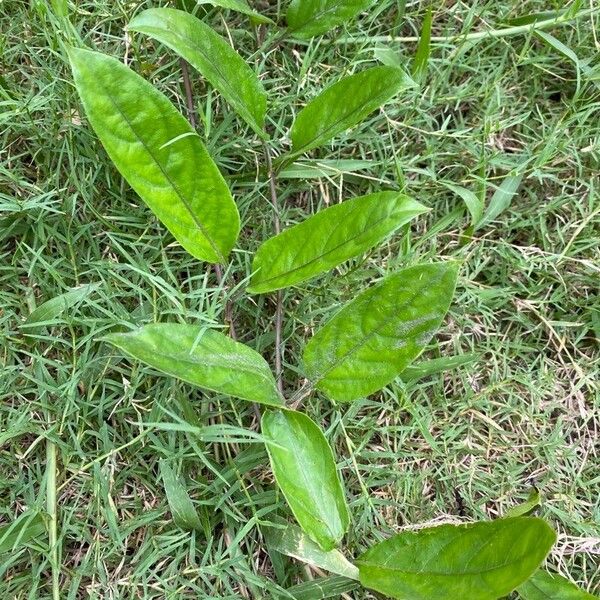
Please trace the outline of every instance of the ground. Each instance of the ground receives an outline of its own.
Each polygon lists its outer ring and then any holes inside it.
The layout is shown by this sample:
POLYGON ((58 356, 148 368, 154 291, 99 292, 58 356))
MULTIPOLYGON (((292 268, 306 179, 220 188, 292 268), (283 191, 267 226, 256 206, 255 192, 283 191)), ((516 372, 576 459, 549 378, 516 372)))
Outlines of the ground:
MULTIPOLYGON (((434 4, 432 53, 418 87, 405 92, 353 130, 311 154, 311 158, 366 160, 363 171, 297 178, 286 172, 277 182, 284 227, 340 199, 398 186, 433 210, 380 248, 325 275, 284 293, 285 385, 291 393, 298 385, 300 352, 310 332, 381 274, 418 262, 450 257, 462 261, 458 290, 448 318, 424 358, 476 353, 475 362, 411 382, 397 381, 371 398, 336 407, 319 395, 306 399, 303 408, 320 423, 334 446, 354 519, 344 549, 354 557, 376 539, 413 524, 497 517, 538 489, 543 500, 539 511, 559 532, 548 564, 590 591, 600 593, 600 485, 599 308, 600 70, 597 13, 546 29, 552 39, 527 32, 475 40, 455 39, 452 35, 504 28, 511 18, 563 7, 558 1, 442 0, 434 4), (471 236, 466 206, 448 183, 491 197, 506 176, 517 173, 524 177, 510 205, 471 236)), ((159 320, 221 325, 225 318, 223 292, 230 298, 239 337, 272 361, 274 297, 244 295, 253 250, 274 230, 268 186, 263 177, 237 176, 265 165, 262 145, 202 78, 192 71, 193 99, 201 134, 232 187, 244 225, 221 289, 210 267, 189 257, 120 178, 85 120, 61 47, 65 22, 53 14, 61 2, 5 0, 0 6, 0 523, 9 522, 28 508, 46 509, 48 492, 57 496, 57 552, 49 552, 45 535, 0 558, 0 590, 5 598, 51 598, 53 571, 66 598, 273 598, 276 584, 286 588, 314 575, 265 546, 257 524, 288 511, 273 484, 262 444, 229 441, 234 427, 257 428, 251 405, 202 392, 122 357, 99 339, 107 332, 159 320), (174 524, 158 470, 158 460, 167 458, 206 517, 206 532, 185 532, 174 524), (21 328, 28 314, 43 302, 86 282, 99 285, 43 327, 21 328), (181 429, 183 419, 211 426, 203 440, 181 429)), ((197 14, 225 35, 258 71, 269 94, 268 126, 275 155, 287 150, 292 116, 329 82, 374 63, 376 55, 410 68, 427 3, 383 0, 356 22, 304 45, 286 40, 264 52, 246 17, 219 8, 200 7, 197 14), (406 38, 390 42, 375 38, 390 35, 406 38)), ((140 35, 125 36, 124 26, 136 11, 159 2, 69 2, 70 18, 85 45, 127 60, 187 114, 180 63, 172 52, 140 35)), ((283 23, 285 2, 255 1, 255 8, 283 23)), ((374 598, 357 588, 343 598, 374 598)))

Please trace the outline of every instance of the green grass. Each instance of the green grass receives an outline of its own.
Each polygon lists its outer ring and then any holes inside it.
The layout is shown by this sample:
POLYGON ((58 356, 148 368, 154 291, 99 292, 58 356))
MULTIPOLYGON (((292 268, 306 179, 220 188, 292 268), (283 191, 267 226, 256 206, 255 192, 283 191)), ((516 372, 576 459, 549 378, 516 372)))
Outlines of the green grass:
MULTIPOLYGON (((287 226, 340 199, 398 185, 434 210, 382 248, 302 287, 285 291, 285 380, 288 393, 299 387, 298 355, 311 332, 359 289, 400 266, 441 256, 464 260, 455 302, 437 341, 426 354, 431 357, 476 352, 480 358, 474 364, 404 385, 399 380, 374 397, 338 409, 319 396, 306 399, 303 407, 323 426, 341 465, 354 522, 346 541, 347 554, 356 555, 375 539, 411 524, 496 517, 525 497, 534 484, 544 496, 540 511, 560 533, 549 563, 591 591, 600 594, 599 331, 600 68, 598 14, 548 31, 578 54, 581 84, 574 63, 531 33, 477 42, 435 42, 420 89, 407 93, 313 156, 374 161, 371 169, 352 175, 278 181, 283 224, 287 226), (462 236, 470 221, 462 202, 443 183, 455 183, 487 195, 516 166, 525 173, 523 184, 508 210, 469 241, 462 236)), ((191 404, 201 425, 258 427, 251 406, 201 392, 120 357, 97 339, 109 331, 163 319, 223 326, 223 293, 209 268, 187 256, 123 182, 84 120, 59 43, 62 25, 41 0, 0 2, 0 525, 31 508, 46 509, 48 491, 57 493, 57 542, 54 556, 43 536, 0 558, 0 589, 5 599, 51 598, 53 571, 64 598, 274 598, 276 585, 286 588, 318 575, 264 545, 258 524, 289 511, 274 486, 261 444, 227 443, 227 430, 216 427, 205 440, 163 425, 179 423, 191 404), (209 536, 181 531, 172 521, 158 469, 160 459, 168 459, 210 521, 209 536), (84 282, 101 285, 34 334, 26 336, 20 326, 34 307, 84 282), (46 453, 56 452, 56 469, 50 469, 46 453)), ((336 45, 334 33, 298 46, 286 41, 264 54, 245 18, 215 9, 205 15, 260 72, 270 99, 268 126, 276 155, 288 148, 287 133, 295 112, 327 83, 373 62, 373 48, 391 47, 408 68, 417 44, 369 42, 369 36, 418 36, 427 3, 384 0, 371 13, 337 34, 362 40, 336 45)), ((244 296, 253 251, 274 229, 266 181, 231 180, 244 227, 225 280, 240 337, 273 361, 273 296, 244 296)), ((241 173, 265 164, 261 146, 213 91, 193 72, 194 99, 208 147, 225 173, 241 173)), ((433 36, 480 31, 515 16, 561 7, 561 2, 472 1, 434 3, 433 36)), ((121 58, 126 52, 124 25, 142 3, 70 2, 72 23, 87 45, 121 58)), ((178 59, 158 45, 136 34, 127 44, 129 61, 186 112, 178 59)), ((282 21, 285 3, 256 2, 253 6, 282 21)), ((357 589, 343 598, 374 598, 357 589)))

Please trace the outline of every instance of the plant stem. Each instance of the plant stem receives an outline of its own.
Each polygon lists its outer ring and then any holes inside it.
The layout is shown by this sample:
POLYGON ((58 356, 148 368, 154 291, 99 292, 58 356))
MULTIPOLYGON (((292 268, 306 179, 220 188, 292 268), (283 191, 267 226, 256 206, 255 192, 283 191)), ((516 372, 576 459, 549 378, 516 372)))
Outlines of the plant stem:
POLYGON ((196 129, 197 125, 197 121, 194 106, 193 99, 193 95, 191 83, 189 75, 188 63, 182 58, 180 58, 180 65, 183 77, 186 99, 188 114, 188 118, 193 128, 196 129))
MULTIPOLYGON (((283 396, 283 369, 282 365, 283 361, 282 337, 283 321, 283 294, 280 289, 276 295, 275 330, 275 371, 278 390, 283 396)), ((281 230, 280 210, 276 187, 276 176, 273 167, 273 163, 269 146, 265 142, 264 147, 269 179, 269 187, 274 213, 274 228, 277 236, 281 230)))
POLYGON ((50 559, 52 575, 52 600, 60 600, 60 595, 58 555, 57 514, 56 457, 56 446, 53 441, 47 440, 46 447, 47 476, 46 481, 46 509, 49 516, 49 523, 48 527, 50 554, 50 559))
MULTIPOLYGON (((459 34, 451 36, 431 36, 431 43, 452 43, 462 41, 477 41, 489 38, 498 38, 527 33, 539 29, 565 25, 583 17, 592 15, 600 12, 600 8, 591 8, 579 12, 573 15, 566 14, 562 16, 547 19, 528 24, 497 29, 491 29, 465 34, 459 34)), ((414 43, 418 42, 420 38, 416 36, 401 37, 393 36, 358 36, 356 37, 345 37, 334 40, 333 43, 337 45, 342 44, 365 43, 414 43)), ((302 43, 302 40, 294 40, 294 44, 302 43)))

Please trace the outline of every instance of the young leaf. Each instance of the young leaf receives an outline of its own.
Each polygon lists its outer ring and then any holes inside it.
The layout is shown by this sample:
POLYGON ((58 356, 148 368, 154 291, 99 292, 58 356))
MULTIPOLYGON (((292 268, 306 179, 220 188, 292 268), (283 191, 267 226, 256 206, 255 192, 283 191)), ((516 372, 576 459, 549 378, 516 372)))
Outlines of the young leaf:
POLYGON ((527 515, 534 511, 541 503, 541 497, 539 492, 536 488, 532 488, 526 501, 514 506, 505 512, 504 518, 518 517, 527 515))
POLYGON ((431 40, 432 18, 433 14, 432 10, 432 6, 430 6, 427 11, 424 20, 415 57, 413 63, 411 71, 412 75, 416 77, 420 77, 427 67, 429 61, 431 40))
POLYGON ((429 600, 435 598, 464 598, 470 600, 496 600, 512 591, 535 571, 548 553, 556 538, 554 531, 542 519, 522 517, 463 525, 446 525, 409 532, 403 532, 374 546, 357 559, 361 584, 399 600, 429 600))
POLYGON ((291 132, 293 156, 304 153, 325 143, 336 135, 356 125, 372 112, 384 104, 401 90, 412 85, 412 81, 404 71, 398 68, 383 65, 373 67, 342 79, 327 88, 305 106, 298 114, 293 124, 291 132))
POLYGON ((21 326, 27 334, 34 334, 43 328, 44 324, 52 322, 66 310, 85 298, 99 287, 99 283, 87 284, 72 289, 45 302, 32 311, 21 326))
POLYGON ((109 334, 104 339, 133 357, 164 373, 200 387, 250 401, 278 407, 282 402, 272 373, 267 363, 257 352, 219 332, 198 326, 178 324, 156 323, 128 333, 109 334))
POLYGON ((592 595, 581 589, 565 578, 557 574, 551 574, 543 570, 538 570, 524 583, 517 588, 518 595, 524 600, 597 600, 597 597, 592 595))
POLYGON ((379 243, 413 218, 427 211, 426 207, 398 192, 381 192, 352 199, 326 208, 301 223, 286 230, 277 236, 268 240, 260 246, 254 258, 252 269, 254 273, 248 291, 252 293, 263 293, 287 287, 309 279, 334 267, 353 257, 361 254, 379 243))
POLYGON ((182 529, 203 531, 203 526, 189 495, 186 489, 179 480, 175 473, 166 460, 160 460, 159 465, 160 473, 164 486, 170 510, 176 525, 182 529))
POLYGON ((307 39, 324 33, 354 18, 375 0, 292 0, 288 8, 286 17, 289 31, 292 36, 301 39, 307 39))
POLYGON ((335 401, 351 401, 368 395, 382 388, 405 370, 408 365, 419 355, 440 325, 449 307, 454 291, 457 275, 457 266, 451 262, 410 267, 387 277, 380 283, 363 292, 334 316, 307 344, 303 356, 307 375, 317 387, 335 401))
POLYGON ((46 530, 45 524, 42 515, 38 512, 27 512, 18 517, 15 521, 6 525, 0 526, 0 553, 11 552, 19 546, 26 543, 35 538, 45 534, 46 530))
POLYGON ((129 30, 146 34, 161 42, 179 54, 204 76, 224 97, 251 128, 264 139, 269 139, 264 130, 264 124, 266 109, 266 94, 257 76, 240 55, 218 34, 210 27, 194 16, 183 11, 169 8, 151 8, 142 12, 132 19, 128 26, 129 30))
POLYGON ((483 216, 475 226, 475 230, 480 229, 490 223, 509 207, 523 179, 523 174, 513 176, 510 175, 506 177, 495 191, 483 216))
POLYGON ((288 410, 277 410, 264 413, 261 424, 262 432, 266 440, 267 449, 275 478, 293 513, 303 530, 325 551, 332 550, 341 540, 347 529, 349 522, 349 516, 343 489, 337 470, 332 450, 320 429, 309 417, 299 412, 288 410))
POLYGON ((286 523, 284 527, 268 527, 267 532, 268 540, 273 548, 279 552, 326 571, 340 575, 351 579, 358 580, 358 569, 339 551, 335 549, 324 552, 319 546, 303 533, 301 529, 294 525, 286 523))
POLYGON ((196 258, 210 262, 224 262, 236 241, 240 226, 239 214, 228 187, 205 147, 186 119, 181 115, 164 95, 118 60, 93 51, 70 48, 69 55, 76 86, 91 124, 113 162, 126 180, 186 250, 196 258))
POLYGON ((445 182, 441 183, 461 198, 470 214, 471 218, 471 223, 474 228, 477 225, 481 219, 483 214, 484 206, 480 199, 475 193, 461 186, 445 182))
POLYGON ((213 6, 227 9, 235 11, 248 16, 256 22, 266 24, 274 24, 274 22, 269 18, 260 14, 249 7, 245 0, 198 0, 195 2, 199 5, 209 4, 213 6))

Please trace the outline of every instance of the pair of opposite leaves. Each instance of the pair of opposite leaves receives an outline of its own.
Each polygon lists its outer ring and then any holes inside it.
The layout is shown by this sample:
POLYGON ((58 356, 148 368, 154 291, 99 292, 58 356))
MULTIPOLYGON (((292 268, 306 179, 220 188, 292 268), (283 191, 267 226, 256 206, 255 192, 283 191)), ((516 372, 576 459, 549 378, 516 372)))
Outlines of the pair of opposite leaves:
MULTIPOLYGON (((236 242, 240 226, 239 214, 228 187, 200 138, 188 122, 158 90, 116 59, 87 50, 71 49, 69 53, 76 86, 91 124, 117 168, 132 187, 187 251, 200 260, 223 263, 236 242)), ((173 9, 150 9, 135 17, 128 27, 132 30, 147 33, 174 49, 205 76, 257 133, 265 137, 263 128, 266 106, 266 95, 257 77, 241 57, 213 30, 193 15, 173 9)), ((339 80, 309 103, 298 115, 292 127, 292 158, 321 145, 336 135, 356 124, 411 82, 401 69, 381 65, 339 80)), ((262 264, 262 278, 273 276, 262 264)))

